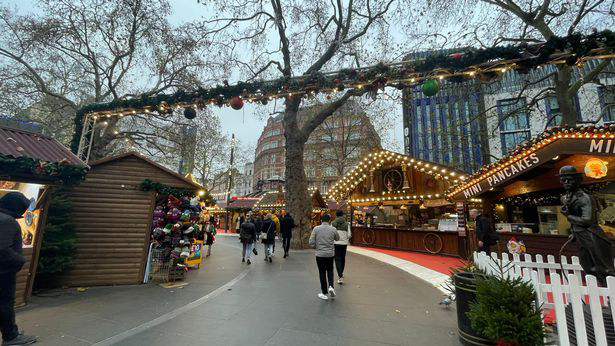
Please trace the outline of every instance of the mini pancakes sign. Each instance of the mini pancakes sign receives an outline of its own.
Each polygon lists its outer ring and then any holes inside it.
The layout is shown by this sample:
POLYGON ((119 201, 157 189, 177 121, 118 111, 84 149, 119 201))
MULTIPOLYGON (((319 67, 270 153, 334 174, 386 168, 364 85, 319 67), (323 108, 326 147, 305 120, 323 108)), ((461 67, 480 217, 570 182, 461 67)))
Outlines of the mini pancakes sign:
MULTIPOLYGON (((482 169, 464 182, 452 187, 448 192, 448 197, 453 200, 464 200, 472 198, 500 186, 504 183, 553 159, 557 159, 560 155, 583 154, 590 154, 598 156, 615 156, 615 129, 608 127, 588 129, 581 128, 543 134, 524 147, 517 150, 514 155, 508 156, 493 164, 482 169)), ((585 173, 596 179, 604 177, 607 171, 607 167, 602 160, 597 159, 588 161, 589 166, 585 168, 585 173)))

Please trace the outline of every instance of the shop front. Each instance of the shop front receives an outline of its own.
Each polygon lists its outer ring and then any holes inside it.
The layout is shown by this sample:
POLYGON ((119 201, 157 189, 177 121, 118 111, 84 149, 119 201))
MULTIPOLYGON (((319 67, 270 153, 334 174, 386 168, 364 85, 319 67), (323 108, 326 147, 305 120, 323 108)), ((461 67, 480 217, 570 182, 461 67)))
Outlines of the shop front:
MULTIPOLYGON (((491 216, 500 235, 500 250, 521 253, 549 255, 557 255, 570 234, 570 224, 561 212, 561 203, 560 198, 564 191, 560 184, 558 174, 560 167, 568 165, 575 167, 577 171, 583 173, 583 189, 595 197, 599 205, 600 211, 599 215, 601 226, 615 244, 615 171, 615 137, 612 133, 615 127, 608 127, 569 129, 554 129, 544 133, 497 162, 482 169, 464 182, 453 187, 448 193, 452 200, 466 203, 479 201, 482 212, 491 216)), ((575 245, 570 245, 564 251, 565 255, 576 255, 575 245)))
POLYGON ((31 294, 36 275, 39 255, 43 237, 49 205, 54 186, 77 184, 82 180, 89 167, 66 148, 52 138, 38 134, 6 127, 0 127, 0 197, 10 192, 21 192, 32 202, 22 218, 18 220, 22 233, 22 242, 23 252, 26 262, 21 270, 17 275, 16 298, 16 305, 22 305, 27 302, 31 294))
POLYGON ((454 184, 465 179, 466 173, 443 166, 384 150, 369 155, 356 167, 335 184, 329 195, 339 201, 345 199, 350 210, 353 230, 352 244, 355 245, 456 256, 465 256, 465 233, 460 231, 458 220, 456 206, 445 198, 445 191, 454 184))

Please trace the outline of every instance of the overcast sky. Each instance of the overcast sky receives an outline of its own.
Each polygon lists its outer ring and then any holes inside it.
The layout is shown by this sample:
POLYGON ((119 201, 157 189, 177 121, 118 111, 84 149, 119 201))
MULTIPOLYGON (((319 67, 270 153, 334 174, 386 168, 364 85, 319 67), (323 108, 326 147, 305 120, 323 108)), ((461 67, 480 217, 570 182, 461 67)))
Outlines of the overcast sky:
MULTIPOLYGON (((226 107, 222 108, 212 107, 213 111, 220 117, 224 132, 230 135, 234 133, 238 139, 240 139, 245 146, 254 147, 270 113, 274 111, 282 109, 283 103, 279 100, 276 102, 271 102, 268 110, 264 107, 256 107, 246 104, 242 110, 237 111, 226 107)), ((184 22, 200 18, 203 14, 204 6, 198 4, 196 0, 171 0, 172 8, 173 12, 170 18, 171 23, 180 24, 184 22)), ((401 104, 396 104, 393 125, 388 129, 389 133, 382 133, 380 137, 388 138, 392 145, 387 145, 386 149, 396 150, 400 151, 403 150, 403 128, 401 112, 401 104)), ((0 0, 4 3, 16 7, 22 14, 35 8, 35 0, 0 0)), ((399 36, 395 33, 390 33, 394 36, 399 36)))

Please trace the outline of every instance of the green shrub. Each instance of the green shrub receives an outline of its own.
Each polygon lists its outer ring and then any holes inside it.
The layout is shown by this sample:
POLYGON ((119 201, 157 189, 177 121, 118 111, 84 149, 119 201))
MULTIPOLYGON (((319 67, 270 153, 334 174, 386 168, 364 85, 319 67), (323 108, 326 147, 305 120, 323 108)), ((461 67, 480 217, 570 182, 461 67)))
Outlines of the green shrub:
POLYGON ((473 329, 494 342, 503 341, 525 346, 544 345, 544 330, 539 309, 534 306, 535 293, 530 284, 524 282, 520 279, 504 279, 492 276, 486 279, 478 279, 476 301, 470 304, 470 311, 467 313, 473 329))
POLYGON ((52 191, 52 195, 47 216, 47 220, 44 232, 37 269, 37 273, 58 274, 64 271, 71 265, 73 256, 75 251, 75 244, 76 238, 74 226, 71 221, 71 213, 72 203, 67 197, 65 188, 62 188, 52 191))

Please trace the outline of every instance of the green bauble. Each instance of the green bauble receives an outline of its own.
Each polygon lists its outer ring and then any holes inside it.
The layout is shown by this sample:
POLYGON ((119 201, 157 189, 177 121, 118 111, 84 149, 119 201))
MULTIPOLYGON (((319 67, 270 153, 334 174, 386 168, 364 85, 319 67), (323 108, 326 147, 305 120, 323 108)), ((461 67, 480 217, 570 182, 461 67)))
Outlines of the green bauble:
POLYGON ((425 82, 424 82, 422 86, 423 94, 429 97, 433 96, 437 94, 439 90, 439 82, 436 80, 429 80, 425 82))

